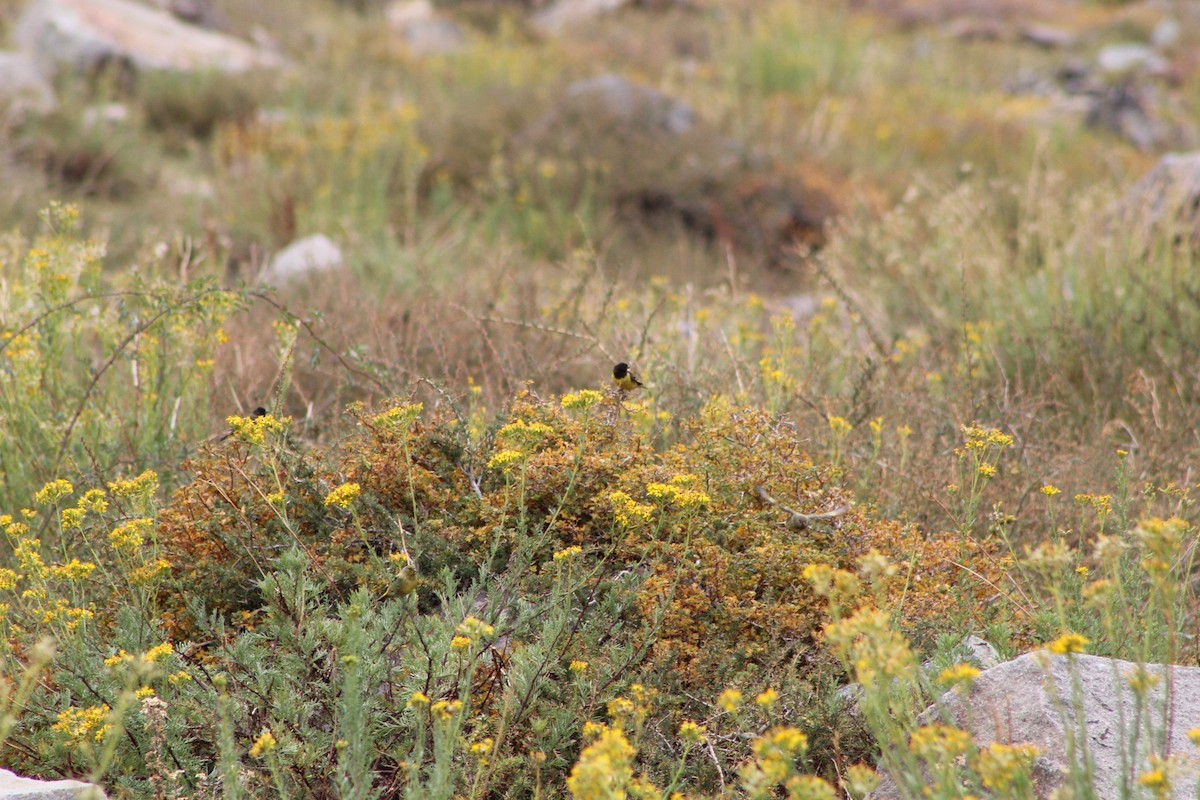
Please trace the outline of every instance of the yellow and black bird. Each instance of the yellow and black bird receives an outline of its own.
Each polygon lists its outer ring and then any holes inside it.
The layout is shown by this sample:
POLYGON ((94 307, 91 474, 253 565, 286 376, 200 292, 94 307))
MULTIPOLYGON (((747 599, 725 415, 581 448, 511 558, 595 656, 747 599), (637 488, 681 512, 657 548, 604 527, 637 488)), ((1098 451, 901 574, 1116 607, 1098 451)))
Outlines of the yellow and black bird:
POLYGON ((613 380, 615 385, 623 392, 628 392, 643 386, 643 385, 629 368, 628 363, 622 362, 615 365, 613 369, 613 380))

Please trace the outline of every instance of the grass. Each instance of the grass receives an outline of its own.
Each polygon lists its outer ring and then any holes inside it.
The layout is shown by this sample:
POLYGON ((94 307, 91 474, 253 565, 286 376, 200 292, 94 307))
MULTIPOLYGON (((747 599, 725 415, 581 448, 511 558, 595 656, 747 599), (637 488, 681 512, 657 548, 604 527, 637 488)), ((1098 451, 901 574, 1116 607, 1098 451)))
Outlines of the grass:
MULTIPOLYGON (((374 4, 224 3, 234 32, 267 26, 298 69, 229 86, 215 77, 69 87, 56 117, 3 127, 0 146, 11 169, 0 244, 0 505, 8 555, 0 559, 1 727, 6 764, 35 775, 88 777, 123 797, 862 797, 886 769, 908 797, 1031 797, 1029 751, 996 747, 917 716, 942 690, 974 680, 957 647, 966 633, 984 634, 1008 656, 1039 648, 1194 666, 1196 513, 1189 443, 1198 428, 1196 254, 1166 241, 1139 242, 1112 225, 1108 208, 1153 158, 1067 118, 1047 118, 1045 99, 1008 93, 1006 81, 1026 71, 1052 73, 1060 57, 1011 41, 965 42, 907 25, 887 4, 725 3, 602 21, 589 37, 541 42, 513 9, 457 9, 478 33, 468 50, 417 64, 388 37, 374 4), (694 107, 698 126, 677 142, 614 138, 593 114, 553 117, 568 83, 611 70, 669 92, 694 107), (274 293, 250 286, 270 252, 316 231, 339 242, 350 269, 274 293), (838 211, 816 248, 784 246, 796 205, 820 196, 838 211), (604 388, 612 363, 630 360, 648 387, 628 397, 604 388), (85 125, 86 105, 114 101, 128 106, 127 121, 113 131, 85 125), (849 682, 860 684, 857 714, 835 695, 849 682)), ((1124 792, 1164 796, 1165 731, 1147 683, 1130 686, 1148 719, 1124 792)), ((1062 24, 1107 41, 1151 26, 1137 8, 1098 4, 1062 11, 1062 24)), ((1068 770, 1077 797, 1091 792, 1085 748, 1068 770)), ((1173 91, 1182 115, 1200 94, 1186 71, 1173 91)))

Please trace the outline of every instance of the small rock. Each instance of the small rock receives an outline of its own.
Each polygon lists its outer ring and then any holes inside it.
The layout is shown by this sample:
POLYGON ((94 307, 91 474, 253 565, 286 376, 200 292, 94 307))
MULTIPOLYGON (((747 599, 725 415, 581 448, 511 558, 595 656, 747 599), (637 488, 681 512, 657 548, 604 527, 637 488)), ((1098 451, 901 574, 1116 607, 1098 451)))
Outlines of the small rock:
POLYGON ((284 62, 280 56, 240 40, 182 22, 167 12, 127 0, 34 0, 16 24, 12 37, 20 48, 31 55, 43 75, 53 76, 63 67, 88 75, 111 65, 135 72, 141 70, 171 70, 185 72, 212 70, 235 73, 257 68, 280 67, 284 62))
POLYGON ((190 24, 209 29, 219 29, 223 21, 222 16, 216 6, 214 0, 158 0, 159 7, 179 19, 190 24))
POLYGON ((343 254, 334 242, 322 234, 316 234, 295 241, 276 254, 264 271, 261 280, 270 285, 278 287, 317 274, 341 270, 345 265, 343 254))
POLYGON ((389 6, 385 12, 385 17, 391 29, 402 37, 410 53, 417 56, 442 55, 459 51, 466 45, 466 38, 460 26, 454 21, 438 14, 429 0, 402 0, 389 6))
POLYGON ((1151 44, 1155 49, 1168 52, 1174 49, 1179 41, 1182 29, 1178 20, 1171 18, 1165 18, 1157 24, 1151 36, 1151 44))
POLYGON ((50 83, 39 71, 33 60, 23 53, 15 52, 0 52, 0 105, 5 106, 8 111, 20 117, 30 113, 40 115, 55 111, 58 107, 57 97, 50 83))
POLYGON ((0 769, 0 798, 7 800, 104 800, 105 794, 100 788, 92 784, 71 780, 45 781, 21 777, 8 770, 0 769))
MULTIPOLYGON (((1140 667, 1130 662, 1085 655, 1066 657, 1036 651, 989 669, 975 679, 965 700, 956 690, 945 693, 938 704, 925 710, 922 720, 940 721, 944 713, 950 716, 952 723, 970 732, 980 747, 993 743, 1035 745, 1039 752, 1032 771, 1035 797, 1045 799, 1066 782, 1071 766, 1068 744, 1077 719, 1084 720, 1096 798, 1123 797, 1122 784, 1149 770, 1147 741, 1137 751, 1138 763, 1125 765, 1133 736, 1169 738, 1162 749, 1155 745, 1152 752, 1191 753, 1196 749, 1186 736, 1200 721, 1200 668, 1146 664, 1145 671, 1158 680, 1141 706, 1126 681, 1140 667), (1078 714, 1061 710, 1077 693, 1082 705, 1078 714), (1164 687, 1171 686, 1170 703, 1164 696, 1164 687), (1162 680, 1169 669, 1170 681, 1162 680)), ((1195 797, 1200 761, 1184 758, 1172 766, 1171 781, 1176 797, 1195 797)), ((903 796, 890 776, 886 776, 871 800, 894 800, 903 796)))
POLYGON ((108 103, 90 106, 84 109, 81 119, 84 128, 91 128, 101 125, 112 127, 120 125, 128 121, 129 117, 129 110, 126 105, 119 103, 108 103))
POLYGON ((1170 128, 1158 120, 1153 113, 1154 105, 1152 87, 1141 86, 1130 80, 1119 85, 1098 90, 1089 97, 1089 105, 1085 120, 1088 126, 1106 129, 1124 138, 1140 150, 1149 151, 1166 143, 1171 134, 1170 128))
POLYGON ((1063 49, 1072 47, 1078 43, 1078 36, 1067 30, 1044 25, 1029 25, 1022 30, 1020 36, 1021 40, 1045 49, 1063 49))
POLYGON ((967 651, 975 660, 980 668, 986 670, 996 666, 1001 663, 999 653, 991 643, 975 635, 967 635, 959 646, 967 651))
POLYGON ((1101 71, 1112 76, 1122 76, 1132 72, 1143 72, 1153 75, 1161 75, 1166 73, 1168 66, 1166 61, 1149 46, 1135 43, 1108 45, 1097 54, 1097 63, 1101 71))
POLYGON ((546 35, 558 35, 570 28, 575 27, 601 16, 615 12, 628 5, 631 0, 558 0, 534 15, 532 19, 532 25, 546 35))
POLYGON ((672 135, 681 135, 691 130, 695 124, 695 114, 687 103, 670 97, 649 86, 634 83, 620 76, 610 73, 592 79, 576 82, 568 87, 565 94, 566 105, 579 106, 613 121, 619 121, 641 130, 659 130, 672 135))

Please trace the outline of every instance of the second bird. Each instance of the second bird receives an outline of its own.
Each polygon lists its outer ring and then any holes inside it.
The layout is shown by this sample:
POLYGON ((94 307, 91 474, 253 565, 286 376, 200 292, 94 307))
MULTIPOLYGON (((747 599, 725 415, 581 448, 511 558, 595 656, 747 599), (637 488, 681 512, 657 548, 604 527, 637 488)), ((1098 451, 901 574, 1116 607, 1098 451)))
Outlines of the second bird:
POLYGON ((628 363, 622 362, 615 365, 613 371, 613 379, 616 386, 623 391, 631 391, 643 385, 629 368, 628 363))

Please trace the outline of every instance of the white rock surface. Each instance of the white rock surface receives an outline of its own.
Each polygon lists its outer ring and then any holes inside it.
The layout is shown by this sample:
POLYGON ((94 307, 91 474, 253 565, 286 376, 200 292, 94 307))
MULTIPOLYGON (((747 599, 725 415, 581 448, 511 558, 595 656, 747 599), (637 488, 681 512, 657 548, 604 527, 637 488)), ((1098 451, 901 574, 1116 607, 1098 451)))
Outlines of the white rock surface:
POLYGON ((264 271, 261 280, 273 286, 280 286, 301 280, 312 275, 339 270, 345 267, 344 257, 339 247, 330 239, 322 234, 315 234, 295 241, 276 254, 264 271))
POLYGON ((557 35, 568 29, 589 21, 603 15, 612 13, 629 4, 629 0, 558 0, 534 15, 531 22, 535 28, 548 35, 557 35))
POLYGON ((1103 72, 1117 76, 1136 71, 1144 71, 1152 75, 1161 74, 1167 70, 1167 62, 1149 46, 1136 43, 1126 43, 1124 44, 1114 44, 1103 48, 1097 55, 1097 64, 1103 72))
POLYGON ((135 70, 195 71, 213 69, 230 73, 239 73, 250 69, 282 66, 284 62, 279 55, 232 37, 190 25, 163 11, 126 0, 33 0, 14 28, 13 37, 18 46, 32 56, 43 74, 52 75, 64 67, 85 73, 110 64, 126 65, 135 70))
MULTIPOLYGON (((977 678, 966 700, 955 691, 946 693, 939 702, 957 725, 973 733, 976 743, 1033 744, 1040 750, 1033 769, 1035 796, 1046 799, 1066 778, 1070 764, 1067 752, 1067 737, 1076 730, 1074 712, 1065 713, 1077 688, 1086 729, 1087 747, 1093 760, 1094 784, 1097 798, 1121 798, 1123 746, 1134 740, 1135 699, 1127 679, 1139 666, 1130 662, 1085 655, 1069 658, 1036 651, 985 671, 977 678)), ((1138 797, 1137 777, 1149 769, 1146 753, 1151 740, 1157 749, 1165 739, 1169 753, 1181 756, 1169 772, 1176 798, 1195 797, 1200 761, 1195 757, 1196 747, 1187 737, 1188 730, 1200 727, 1200 668, 1146 665, 1145 670, 1159 681, 1148 693, 1149 713, 1143 708, 1142 729, 1131 778, 1124 774, 1138 797), (1163 725, 1164 693, 1169 670, 1172 693, 1166 707, 1165 734, 1163 725)), ((891 777, 887 777, 872 796, 872 800, 893 800, 901 796, 891 777)), ((925 712, 925 719, 941 718, 936 705, 925 712)))
POLYGON ((1151 247, 1161 244, 1166 239, 1200 244, 1200 176, 1200 152, 1165 154, 1151 170, 1131 187, 1110 211, 1111 227, 1142 246, 1151 247))
POLYGON ((0 52, 0 105, 19 115, 28 113, 43 114, 56 110, 58 103, 54 90, 49 82, 39 71, 36 64, 27 54, 19 52, 0 52))
POLYGON ((91 784, 73 780, 45 781, 21 777, 7 770, 0 769, 0 800, 102 800, 106 797, 103 791, 91 784))
POLYGON ((389 27, 402 38, 409 52, 416 56, 442 55, 459 51, 466 45, 466 38, 460 26, 451 19, 438 14, 429 0, 401 0, 387 7, 385 14, 389 27))

